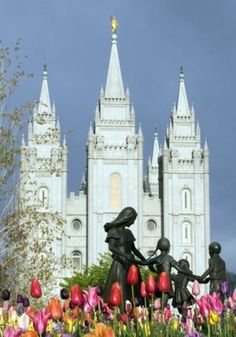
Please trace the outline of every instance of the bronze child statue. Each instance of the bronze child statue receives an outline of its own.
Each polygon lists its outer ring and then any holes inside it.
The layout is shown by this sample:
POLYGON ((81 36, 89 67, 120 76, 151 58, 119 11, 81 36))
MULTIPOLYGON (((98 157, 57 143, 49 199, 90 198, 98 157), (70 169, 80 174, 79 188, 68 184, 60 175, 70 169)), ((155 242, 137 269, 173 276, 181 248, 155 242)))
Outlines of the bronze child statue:
POLYGON ((210 256, 209 263, 209 268, 200 276, 203 280, 208 276, 210 277, 206 278, 210 281, 210 295, 214 292, 219 292, 220 290, 219 286, 222 282, 226 281, 226 269, 224 260, 219 255, 221 251, 221 245, 217 242, 211 242, 209 246, 209 252, 210 256))

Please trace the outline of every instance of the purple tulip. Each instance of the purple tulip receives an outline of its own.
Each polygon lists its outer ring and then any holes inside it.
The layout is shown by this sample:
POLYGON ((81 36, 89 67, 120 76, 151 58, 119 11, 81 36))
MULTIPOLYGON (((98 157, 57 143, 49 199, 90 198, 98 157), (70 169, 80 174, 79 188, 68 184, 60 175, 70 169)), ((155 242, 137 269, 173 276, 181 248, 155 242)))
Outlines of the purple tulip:
POLYGON ((97 294, 98 287, 88 287, 88 290, 83 292, 83 301, 84 299, 83 306, 83 310, 86 312, 93 312, 94 309, 97 305, 99 301, 99 298, 97 294))
POLYGON ((30 302, 28 297, 24 296, 23 299, 23 306, 26 308, 30 306, 30 302))
POLYGON ((68 289, 64 288, 62 288, 60 292, 60 296, 62 300, 63 298, 64 300, 69 298, 69 294, 70 296, 68 289))
POLYGON ((16 302, 19 303, 23 303, 23 297, 20 293, 19 295, 18 293, 16 302))
POLYGON ((2 293, 2 298, 4 301, 8 301, 10 298, 10 291, 6 289, 4 289, 2 293))
POLYGON ((224 281, 219 284, 220 291, 223 295, 227 294, 229 289, 229 285, 227 281, 224 281))

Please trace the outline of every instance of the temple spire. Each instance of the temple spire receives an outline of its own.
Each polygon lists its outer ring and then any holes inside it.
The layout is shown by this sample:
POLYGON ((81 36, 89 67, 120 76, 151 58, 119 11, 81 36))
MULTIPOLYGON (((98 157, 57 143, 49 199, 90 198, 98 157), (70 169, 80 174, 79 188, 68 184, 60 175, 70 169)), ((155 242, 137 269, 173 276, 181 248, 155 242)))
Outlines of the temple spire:
POLYGON ((43 79, 41 91, 38 107, 38 114, 47 114, 47 115, 51 114, 51 108, 49 92, 48 87, 48 77, 47 68, 46 64, 44 64, 43 71, 43 79))
POLYGON ((153 151, 152 156, 152 165, 153 167, 157 167, 158 165, 158 159, 160 150, 159 147, 158 136, 157 129, 155 126, 154 137, 153 151))
POLYGON ((125 96, 122 78, 119 59, 118 51, 117 46, 117 36, 116 32, 117 32, 118 23, 115 17, 113 15, 111 19, 112 31, 112 44, 110 58, 107 77, 105 92, 105 97, 110 98, 124 98, 125 96))
POLYGON ((181 116, 188 115, 190 114, 189 103, 188 105, 188 100, 185 87, 184 76, 183 67, 180 68, 179 83, 179 91, 177 101, 177 106, 176 110, 177 114, 181 116))

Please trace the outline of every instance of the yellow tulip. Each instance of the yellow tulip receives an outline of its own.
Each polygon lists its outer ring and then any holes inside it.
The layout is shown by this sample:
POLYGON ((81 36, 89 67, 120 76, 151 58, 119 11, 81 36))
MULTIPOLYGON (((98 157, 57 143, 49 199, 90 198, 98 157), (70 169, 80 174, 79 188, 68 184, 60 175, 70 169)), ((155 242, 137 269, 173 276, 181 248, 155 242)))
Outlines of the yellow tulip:
POLYGON ((208 320, 210 325, 216 325, 219 321, 219 315, 214 312, 215 311, 210 311, 209 315, 209 319, 208 320))
POLYGON ((173 330, 176 331, 177 330, 179 326, 179 322, 178 319, 173 319, 171 322, 173 330))

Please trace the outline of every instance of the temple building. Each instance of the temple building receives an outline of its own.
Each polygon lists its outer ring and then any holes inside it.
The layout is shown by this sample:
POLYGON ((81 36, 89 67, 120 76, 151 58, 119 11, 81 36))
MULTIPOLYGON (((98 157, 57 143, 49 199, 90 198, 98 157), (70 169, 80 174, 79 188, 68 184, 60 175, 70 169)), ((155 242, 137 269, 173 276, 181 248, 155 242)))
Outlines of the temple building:
MULTIPOLYGON (((144 172, 143 135, 141 127, 137 127, 135 111, 130 102, 129 89, 124 88, 118 52, 116 29, 113 28, 110 57, 105 88, 101 88, 93 121, 88 128, 88 134, 86 148, 86 163, 85 174, 78 194, 73 193, 67 194, 67 156, 68 150, 66 140, 62 140, 60 126, 55 106, 49 99, 48 76, 46 66, 43 71, 42 87, 38 105, 34 109, 28 128, 27 140, 22 145, 21 176, 21 196, 37 205, 38 210, 44 212, 57 212, 65 221, 63 238, 55 247, 58 256, 64 255, 73 260, 74 270, 81 270, 82 265, 90 265, 96 262, 99 254, 108 251, 108 246, 105 242, 106 234, 102 226, 107 222, 113 220, 124 206, 133 206, 139 215, 131 228, 136 240, 136 245, 146 257, 148 252, 155 249, 159 237, 167 237, 171 243, 171 253, 177 260, 184 257, 188 260, 194 273, 201 274, 208 266, 208 248, 210 233, 209 204, 209 155, 207 143, 202 146, 200 128, 196 121, 194 107, 189 105, 185 85, 184 74, 182 68, 179 77, 179 88, 177 102, 172 109, 169 123, 162 146, 159 143, 157 132, 154 132, 154 137, 146 172, 144 172), (35 183, 29 187, 22 176, 28 173, 35 183)), ((62 276, 69 276, 71 272, 68 268, 62 276)))

